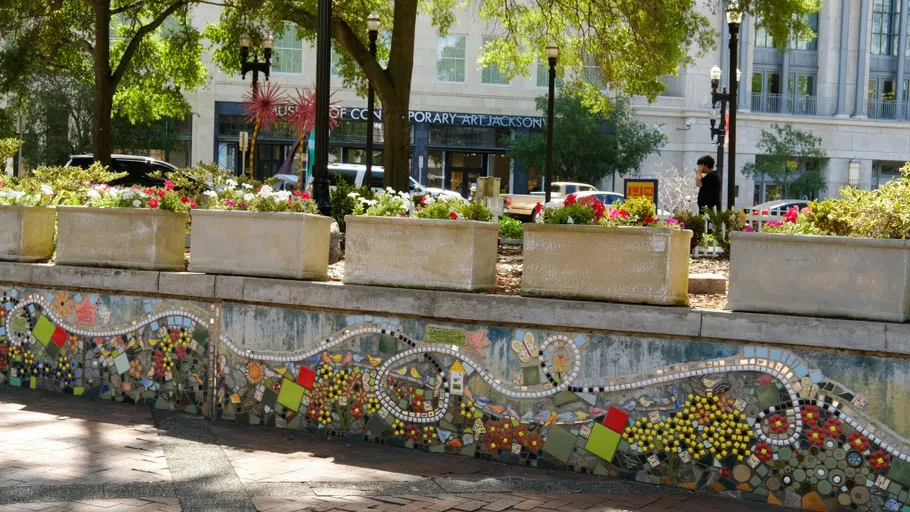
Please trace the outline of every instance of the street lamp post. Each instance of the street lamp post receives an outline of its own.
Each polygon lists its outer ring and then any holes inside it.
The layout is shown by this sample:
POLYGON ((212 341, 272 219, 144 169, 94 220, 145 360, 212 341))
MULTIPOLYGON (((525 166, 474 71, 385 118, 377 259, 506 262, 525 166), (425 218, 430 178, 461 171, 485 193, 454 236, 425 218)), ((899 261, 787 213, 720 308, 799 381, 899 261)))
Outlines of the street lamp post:
POLYGON ((551 198, 551 185, 553 174, 553 147, 554 113, 555 82, 556 76, 556 66, 559 50, 555 43, 550 43, 547 48, 548 61, 549 65, 548 92, 547 129, 545 187, 545 204, 550 202, 551 198))
MULTIPOLYGON (((732 210, 735 197, 735 185, 730 185, 734 179, 732 175, 734 167, 733 152, 733 127, 735 100, 735 94, 731 94, 726 87, 722 87, 719 93, 721 73, 720 67, 714 66, 710 71, 709 75, 711 83, 711 100, 712 108, 720 103, 720 119, 718 124, 712 118, 710 122, 711 126, 710 132, 712 139, 717 139, 717 154, 715 171, 719 176, 723 176, 723 149, 728 128, 727 123, 727 107, 730 106, 730 139, 728 159, 728 166, 730 170, 728 178, 728 208, 732 210)), ((735 77, 735 84, 731 87, 735 90, 741 78, 741 71, 736 68, 735 77)), ((735 76, 731 76, 732 81, 735 76)))
POLYGON ((248 72, 252 71, 252 87, 254 91, 258 91, 259 73, 262 72, 267 80, 269 79, 272 51, 274 44, 272 36, 268 35, 263 42, 263 48, 264 62, 259 62, 258 54, 254 55, 252 63, 249 61, 250 39, 249 35, 245 34, 240 36, 241 54, 241 65, 242 79, 245 79, 248 72))
POLYGON ((318 0, 317 16, 316 89, 315 139, 313 177, 313 194, 319 210, 323 215, 329 215, 331 208, 329 193, 328 169, 330 109, 330 91, 332 8, 332 0, 318 0))
POLYGON ((739 31, 742 20, 742 12, 737 9, 726 11, 726 20, 728 24, 729 36, 730 63, 729 67, 731 71, 729 79, 729 106, 730 112, 729 119, 728 187, 728 209, 734 209, 736 190, 735 182, 736 174, 736 125, 737 97, 739 78, 739 72, 737 65, 739 31), (734 83, 734 75, 732 70, 736 70, 734 83))
MULTIPOLYGON (((366 186, 371 186, 373 155, 374 109, 375 95, 372 82, 370 80, 369 85, 367 103, 367 118, 366 149, 366 168, 363 183, 366 186)), ((369 39, 369 49, 374 59, 376 55, 376 43, 381 22, 378 14, 374 10, 367 19, 367 24, 369 39)))

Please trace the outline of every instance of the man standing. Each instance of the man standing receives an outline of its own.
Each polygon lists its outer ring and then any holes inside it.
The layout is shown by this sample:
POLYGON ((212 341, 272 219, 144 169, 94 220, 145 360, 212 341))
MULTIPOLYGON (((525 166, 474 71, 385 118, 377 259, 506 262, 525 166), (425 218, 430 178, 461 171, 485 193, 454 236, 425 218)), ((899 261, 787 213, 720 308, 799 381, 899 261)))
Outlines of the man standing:
POLYGON ((715 161, 710 155, 706 155, 697 160, 696 179, 696 184, 699 188, 697 201, 699 212, 706 207, 721 210, 720 197, 721 187, 720 178, 714 170, 715 161))

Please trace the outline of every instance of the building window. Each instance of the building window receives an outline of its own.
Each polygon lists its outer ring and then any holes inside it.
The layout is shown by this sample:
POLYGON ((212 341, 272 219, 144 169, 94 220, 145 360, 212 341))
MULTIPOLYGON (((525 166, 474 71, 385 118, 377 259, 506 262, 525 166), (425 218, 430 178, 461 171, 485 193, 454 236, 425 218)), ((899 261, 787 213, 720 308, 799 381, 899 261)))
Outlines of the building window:
POLYGON ((606 85, 603 79, 603 74, 601 68, 596 63, 593 57, 587 54, 583 56, 585 70, 584 68, 583 76, 584 80, 593 86, 600 90, 606 89, 606 85))
POLYGON ((462 35, 450 35, 438 38, 437 53, 437 80, 443 82, 454 82, 465 83, 465 70, 466 36, 462 35))
POLYGON ((871 53, 874 55, 895 55, 897 50, 899 33, 899 12, 900 4, 899 0, 873 0, 872 29, 872 42, 871 53))
POLYGON ((297 38, 296 28, 292 26, 286 27, 282 35, 274 40, 274 45, 272 61, 272 67, 273 71, 283 73, 302 73, 302 45, 301 40, 297 38))
POLYGON ((340 76, 340 53, 336 51, 333 47, 331 50, 331 76, 340 76))
POLYGON ((756 26, 755 41, 754 46, 758 48, 773 48, 773 40, 766 30, 761 24, 763 22, 759 22, 756 26))
MULTIPOLYGON (((537 87, 548 88, 548 62, 538 60, 537 64, 537 68, 536 77, 537 87)), ((563 82, 561 78, 557 77, 555 81, 555 87, 558 88, 562 86, 563 82)))
POLYGON ((809 16, 807 21, 814 33, 812 39, 808 40, 795 40, 791 42, 790 47, 792 49, 813 51, 817 51, 818 27, 819 27, 818 18, 818 13, 809 16))
MULTIPOLYGON (((486 66, 482 71, 482 83, 488 84, 507 85, 509 84, 509 80, 501 71, 500 67, 496 65, 486 66)), ((484 38, 484 43, 491 41, 491 38, 484 38)))

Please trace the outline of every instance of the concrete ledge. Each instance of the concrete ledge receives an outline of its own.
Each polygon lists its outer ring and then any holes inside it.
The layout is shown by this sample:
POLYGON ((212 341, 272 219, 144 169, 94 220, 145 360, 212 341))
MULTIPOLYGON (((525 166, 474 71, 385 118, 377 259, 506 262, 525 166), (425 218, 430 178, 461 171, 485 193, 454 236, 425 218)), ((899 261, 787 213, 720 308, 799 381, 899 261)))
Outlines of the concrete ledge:
POLYGON ((807 346, 910 355, 910 324, 720 311, 703 311, 680 307, 642 306, 625 304, 425 290, 419 290, 249 277, 60 266, 44 264, 0 263, 0 282, 37 287, 95 290, 116 293, 160 294, 193 300, 245 302, 290 307, 312 308, 427 318, 469 323, 513 324, 522 326, 636 333, 641 335, 676 336, 741 342, 807 346))
POLYGON ((727 291, 727 278, 719 274, 690 274, 688 282, 688 292, 691 294, 725 294, 727 291))

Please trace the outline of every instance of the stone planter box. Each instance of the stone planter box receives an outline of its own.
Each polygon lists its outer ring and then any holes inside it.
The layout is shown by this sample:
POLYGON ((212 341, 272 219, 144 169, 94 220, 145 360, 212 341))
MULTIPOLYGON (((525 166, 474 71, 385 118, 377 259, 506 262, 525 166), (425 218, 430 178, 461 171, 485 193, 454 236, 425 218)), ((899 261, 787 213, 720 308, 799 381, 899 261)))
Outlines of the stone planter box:
POLYGON ((611 228, 582 225, 525 224, 521 295, 665 305, 688 305, 688 272, 691 231, 636 227, 621 227, 611 228))
POLYGON ((326 280, 329 256, 330 231, 332 218, 301 213, 194 210, 192 214, 192 237, 189 270, 195 272, 301 279, 326 280))
POLYGON ((473 291, 493 289, 496 284, 496 262, 499 225, 494 222, 439 220, 393 217, 369 217, 347 216, 344 283, 378 285, 398 287, 473 291))
POLYGON ((12 205, 14 206, 0 206, 0 239, 0 261, 33 262, 40 262, 47 261, 53 256, 56 212, 55 208, 12 205))
POLYGON ((184 262, 185 238, 188 214, 152 209, 118 208, 58 207, 58 233, 56 263, 63 265, 72 265, 170 271, 182 271, 186 268, 184 262))
POLYGON ((727 309, 733 310, 905 322, 910 319, 910 240, 897 240, 736 232, 731 234, 731 257, 727 309))

